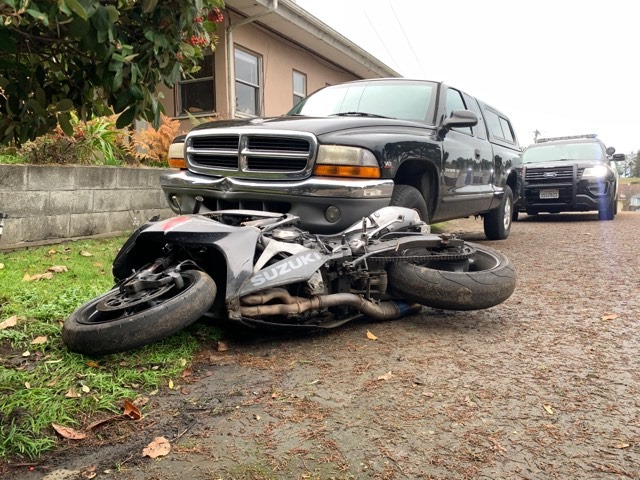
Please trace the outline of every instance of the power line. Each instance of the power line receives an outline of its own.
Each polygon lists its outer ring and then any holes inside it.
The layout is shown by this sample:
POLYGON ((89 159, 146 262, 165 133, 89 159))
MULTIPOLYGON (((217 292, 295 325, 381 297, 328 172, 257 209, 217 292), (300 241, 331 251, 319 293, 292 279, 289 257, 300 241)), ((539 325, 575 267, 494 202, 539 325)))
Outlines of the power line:
POLYGON ((363 12, 371 27, 381 43, 385 49, 387 53, 394 63, 395 65, 394 69, 395 68, 399 70, 399 64, 389 49, 388 49, 386 44, 381 37, 376 28, 369 17, 365 9, 363 8, 363 12))
POLYGON ((390 0, 388 1, 390 9, 393 13, 397 23, 405 39, 405 40, 409 47, 422 73, 425 78, 427 77, 426 73, 413 47, 406 34, 406 33, 390 0))

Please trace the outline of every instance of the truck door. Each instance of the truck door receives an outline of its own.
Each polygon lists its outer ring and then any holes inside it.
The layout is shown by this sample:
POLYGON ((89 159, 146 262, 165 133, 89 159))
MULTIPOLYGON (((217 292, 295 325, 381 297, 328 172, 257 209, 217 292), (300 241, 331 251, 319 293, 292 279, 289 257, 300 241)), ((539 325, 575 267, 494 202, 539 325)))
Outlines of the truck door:
POLYGON ((437 217, 450 218, 468 215, 488 208, 492 200, 491 177, 493 173, 492 164, 492 150, 487 138, 483 119, 477 104, 471 102, 471 97, 465 95, 468 105, 465 101, 462 92, 449 87, 446 93, 445 116, 449 116, 453 110, 464 109, 474 111, 479 118, 478 126, 471 128, 455 128, 448 132, 443 143, 442 200, 437 217))

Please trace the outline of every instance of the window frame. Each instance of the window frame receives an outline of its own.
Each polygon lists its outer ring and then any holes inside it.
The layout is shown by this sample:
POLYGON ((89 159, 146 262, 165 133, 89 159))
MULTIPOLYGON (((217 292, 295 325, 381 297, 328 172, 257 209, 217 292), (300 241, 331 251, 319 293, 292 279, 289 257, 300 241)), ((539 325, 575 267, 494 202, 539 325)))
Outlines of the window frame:
MULTIPOLYGON (((174 112, 176 118, 184 118, 190 115, 195 116, 209 116, 212 114, 216 113, 215 79, 215 53, 212 52, 210 56, 211 60, 211 76, 196 78, 189 78, 185 77, 177 82, 175 91, 174 112), (210 82, 212 103, 212 109, 195 113, 191 112, 184 108, 182 103, 183 95, 183 88, 192 85, 206 82, 210 82)), ((205 58, 209 56, 210 55, 206 55, 205 58)))
POLYGON ((307 96, 307 75, 304 73, 294 69, 292 71, 292 91, 293 103, 292 107, 294 107, 307 96), (299 76, 303 81, 304 92, 296 92, 296 76, 299 76), (299 99, 296 102, 296 97, 299 99))
POLYGON ((264 111, 263 90, 263 59, 262 55, 235 44, 234 49, 234 79, 236 103, 234 110, 236 117, 242 117, 253 118, 262 116, 264 111), (256 59, 256 70, 258 83, 256 84, 238 78, 237 63, 237 52, 241 52, 256 59), (238 83, 254 89, 256 93, 256 112, 254 113, 243 112, 238 109, 237 98, 238 100, 238 83))

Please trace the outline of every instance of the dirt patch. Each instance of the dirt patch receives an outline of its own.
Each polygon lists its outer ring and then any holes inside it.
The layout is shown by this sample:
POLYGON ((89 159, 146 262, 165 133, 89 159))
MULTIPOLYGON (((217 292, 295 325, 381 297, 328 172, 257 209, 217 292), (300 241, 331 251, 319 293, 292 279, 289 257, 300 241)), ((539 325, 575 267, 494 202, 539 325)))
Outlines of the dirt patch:
MULTIPOLYGON (((593 214, 523 216, 506 241, 486 243, 506 254, 516 266, 519 283, 513 296, 503 304, 484 311, 456 312, 423 309, 422 313, 387 323, 356 322, 324 335, 230 338, 228 352, 203 351, 191 376, 180 387, 152 398, 144 410, 145 417, 137 423, 105 427, 87 444, 72 447, 32 467, 15 468, 4 472, 18 478, 49 478, 65 469, 66 478, 88 478, 87 466, 100 478, 145 479, 407 478, 467 479, 478 478, 640 478, 640 362, 639 358, 640 278, 640 213, 622 212, 613 222, 599 222, 593 214), (142 456, 142 449, 159 435, 173 442, 170 455, 154 460, 142 456), (368 339, 367 330, 379 339, 368 339)), ((464 220, 449 223, 448 229, 470 240, 485 243, 480 221, 464 220)))

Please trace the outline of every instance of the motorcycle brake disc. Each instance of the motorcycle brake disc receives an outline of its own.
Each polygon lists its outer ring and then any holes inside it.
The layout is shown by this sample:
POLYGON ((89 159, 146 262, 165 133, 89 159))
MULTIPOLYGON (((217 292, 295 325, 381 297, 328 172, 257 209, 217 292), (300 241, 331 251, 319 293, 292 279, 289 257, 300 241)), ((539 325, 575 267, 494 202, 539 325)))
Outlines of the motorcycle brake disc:
POLYGON ((96 305, 96 310, 104 312, 123 310, 135 306, 145 303, 162 295, 171 289, 175 285, 171 283, 161 287, 139 291, 134 294, 130 294, 125 292, 117 291, 107 296, 96 305))

